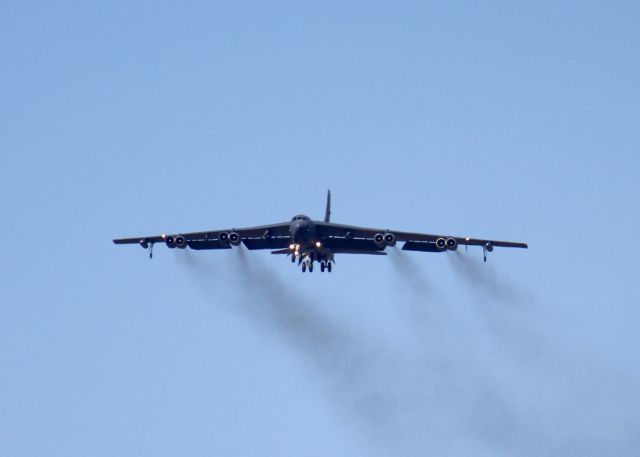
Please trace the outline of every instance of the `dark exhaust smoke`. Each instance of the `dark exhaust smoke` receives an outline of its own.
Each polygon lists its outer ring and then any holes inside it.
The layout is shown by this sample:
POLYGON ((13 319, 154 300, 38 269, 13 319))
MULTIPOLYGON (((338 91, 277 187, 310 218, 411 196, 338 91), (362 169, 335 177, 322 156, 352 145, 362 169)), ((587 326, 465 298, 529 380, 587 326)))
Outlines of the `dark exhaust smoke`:
POLYGON ((395 390, 387 382, 387 372, 395 364, 391 357, 387 358, 386 347, 351 329, 340 325, 321 312, 322 305, 307 294, 285 283, 257 256, 248 257, 243 247, 235 249, 224 270, 213 264, 198 259, 190 252, 180 258, 190 277, 194 277, 208 299, 219 305, 219 296, 235 296, 233 303, 225 303, 227 310, 231 309, 254 323, 271 336, 284 341, 286 345, 302 355, 302 360, 321 375, 315 377, 326 381, 325 387, 329 389, 330 397, 336 401, 336 407, 347 411, 351 417, 356 418, 360 429, 367 434, 369 440, 394 441, 390 425, 396 415, 395 390), (220 286, 226 282, 227 293, 220 293, 226 288, 220 286), (216 275, 219 270, 223 276, 216 275))
MULTIPOLYGON (((460 278, 455 289, 439 292, 425 270, 411 255, 392 248, 389 257, 397 274, 398 294, 387 310, 389 316, 411 310, 411 326, 418 322, 420 330, 410 342, 395 333, 389 339, 374 337, 354 320, 335 321, 319 299, 280 279, 256 254, 249 257, 242 247, 227 257, 223 267, 186 252, 178 256, 189 274, 202 287, 211 303, 233 310, 297 353, 316 379, 323 380, 327 396, 338 412, 346 412, 347 423, 365 433, 366 442, 380 455, 563 455, 568 454, 609 455, 616 446, 598 434, 601 424, 596 418, 614 414, 607 400, 629 417, 612 435, 623 442, 617 449, 623 451, 634 441, 637 414, 622 401, 637 383, 614 382, 624 393, 612 395, 604 381, 612 381, 602 374, 620 367, 594 355, 586 356, 578 341, 557 332, 559 327, 540 311, 555 306, 530 297, 491 266, 457 252, 445 253, 460 278), (600 370, 596 362, 608 370, 600 370)), ((412 328, 407 321, 401 320, 400 332, 412 328)), ((366 287, 364 280, 353 278, 358 287, 366 287)), ((382 305, 374 300, 363 304, 368 307, 382 305)), ((354 305, 343 300, 339 306, 354 305)), ((374 336, 381 328, 372 328, 374 336)), ((379 321, 372 326, 387 324, 379 321)))

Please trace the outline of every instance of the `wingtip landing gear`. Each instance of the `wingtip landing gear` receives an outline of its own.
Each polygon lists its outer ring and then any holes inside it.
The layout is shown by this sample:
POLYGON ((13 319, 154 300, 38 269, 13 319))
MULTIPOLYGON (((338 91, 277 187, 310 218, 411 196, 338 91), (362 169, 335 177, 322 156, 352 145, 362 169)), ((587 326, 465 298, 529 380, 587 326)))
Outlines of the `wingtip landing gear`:
POLYGON ((492 252, 493 250, 493 246, 491 242, 488 242, 483 245, 483 252, 484 262, 488 261, 487 260, 487 252, 492 252))

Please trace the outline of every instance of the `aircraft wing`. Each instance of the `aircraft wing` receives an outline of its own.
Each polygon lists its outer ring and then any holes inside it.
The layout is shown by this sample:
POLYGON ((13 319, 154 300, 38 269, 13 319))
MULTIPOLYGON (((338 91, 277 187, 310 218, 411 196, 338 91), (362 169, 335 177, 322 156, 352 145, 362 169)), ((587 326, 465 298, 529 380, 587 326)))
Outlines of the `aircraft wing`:
POLYGON ((448 235, 405 232, 385 229, 363 227, 330 223, 325 223, 317 222, 318 232, 324 237, 328 239, 338 239, 351 240, 354 242, 368 241, 374 243, 376 235, 380 235, 393 234, 394 241, 405 242, 403 249, 408 250, 431 252, 439 252, 446 249, 446 246, 438 246, 439 240, 444 240, 445 244, 450 239, 455 240, 455 245, 473 245, 482 246, 491 251, 495 247, 529 248, 526 243, 473 238, 448 235))
POLYGON ((145 248, 154 243, 166 243, 171 247, 183 247, 188 246, 193 249, 199 250, 206 249, 228 249, 232 243, 238 244, 242 242, 249 249, 276 249, 288 246, 290 238, 289 229, 289 222, 243 228, 218 229, 206 231, 171 234, 114 239, 114 244, 138 244, 145 248), (228 239, 232 234, 238 234, 238 240, 228 239), (184 242, 175 244, 180 236, 184 242), (226 236, 226 240, 220 240, 226 236))

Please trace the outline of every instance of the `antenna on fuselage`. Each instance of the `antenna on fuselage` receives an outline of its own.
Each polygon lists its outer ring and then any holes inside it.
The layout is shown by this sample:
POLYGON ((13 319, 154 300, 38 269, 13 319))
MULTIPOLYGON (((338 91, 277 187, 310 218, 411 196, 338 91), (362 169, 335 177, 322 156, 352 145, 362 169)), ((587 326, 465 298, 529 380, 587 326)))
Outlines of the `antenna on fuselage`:
POLYGON ((325 215, 324 222, 330 222, 331 210, 331 195, 330 190, 328 190, 327 195, 327 199, 325 215))

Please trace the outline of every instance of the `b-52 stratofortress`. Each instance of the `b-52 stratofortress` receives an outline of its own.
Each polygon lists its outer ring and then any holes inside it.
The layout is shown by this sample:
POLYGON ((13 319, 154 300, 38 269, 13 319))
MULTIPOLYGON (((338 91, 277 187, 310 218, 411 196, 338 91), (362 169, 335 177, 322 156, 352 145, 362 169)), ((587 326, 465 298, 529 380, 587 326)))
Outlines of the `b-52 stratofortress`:
POLYGON ((272 254, 286 255, 301 268, 302 272, 313 271, 315 262, 319 263, 321 271, 331 272, 335 254, 357 254, 386 255, 385 249, 402 242, 402 250, 437 253, 456 250, 460 246, 482 246, 485 263, 488 252, 492 252, 495 247, 528 248, 527 243, 488 240, 454 236, 404 232, 384 229, 370 228, 339 224, 330 222, 331 210, 331 195, 329 190, 327 197, 325 216, 323 221, 315 221, 304 215, 293 216, 292 221, 245 228, 234 228, 187 233, 118 239, 112 240, 116 244, 137 244, 148 250, 151 259, 154 243, 163 243, 169 248, 204 250, 230 249, 241 244, 250 250, 270 249, 272 254))

